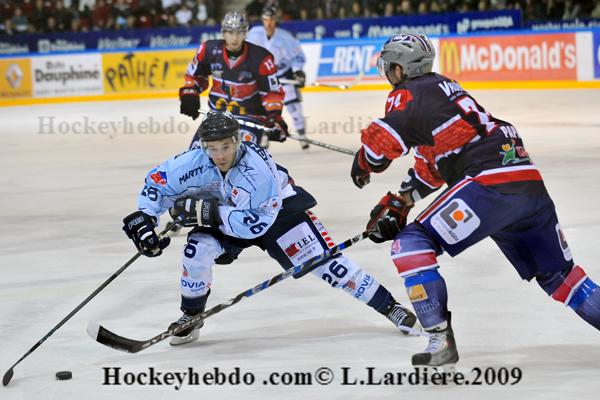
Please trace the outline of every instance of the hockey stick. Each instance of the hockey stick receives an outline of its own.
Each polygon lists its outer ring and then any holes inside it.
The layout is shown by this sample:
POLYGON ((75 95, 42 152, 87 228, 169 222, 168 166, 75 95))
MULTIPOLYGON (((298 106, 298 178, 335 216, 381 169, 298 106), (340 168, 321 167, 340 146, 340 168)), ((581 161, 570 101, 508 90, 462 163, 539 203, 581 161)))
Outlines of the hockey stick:
MULTIPOLYGON (((354 151, 333 145, 311 139, 305 138, 299 136, 291 135, 287 135, 292 139, 309 143, 318 146, 332 150, 351 155, 355 155, 354 151)), ((269 128, 259 124, 244 120, 238 119, 236 119, 240 125, 263 130, 268 132, 273 131, 278 129, 276 128, 269 128)), ((208 111, 200 110, 199 112, 202 114, 208 114, 208 111)))
POLYGON ((368 236, 368 232, 366 231, 358 235, 349 239, 344 242, 339 244, 317 256, 299 265, 289 269, 265 281, 254 287, 249 289, 226 301, 211 308, 192 318, 187 322, 172 330, 168 329, 152 338, 145 340, 136 340, 120 336, 103 327, 98 321, 90 321, 87 330, 88 334, 96 341, 106 346, 122 351, 130 353, 136 353, 145 349, 196 324, 205 319, 239 302, 245 297, 249 297, 295 274, 305 274, 316 268, 317 264, 337 254, 358 242, 364 239, 368 236))
MULTIPOLYGON (((63 325, 75 314, 82 308, 127 268, 142 255, 142 250, 139 251, 132 257, 118 270, 92 293, 53 328, 28 351, 15 363, 7 370, 3 377, 3 385, 7 386, 14 374, 13 368, 35 350, 53 334, 57 330, 63 325)), ((164 237, 174 226, 178 224, 180 220, 178 219, 167 224, 163 231, 159 233, 159 238, 164 237)))
POLYGON ((364 75, 364 71, 361 71, 354 79, 353 81, 347 84, 332 84, 316 82, 313 82, 312 86, 317 87, 324 87, 345 90, 349 89, 358 84, 362 79, 364 75))
POLYGON ((329 144, 315 140, 304 137, 299 136, 290 134, 286 137, 302 142, 305 142, 311 144, 342 153, 347 154, 354 156, 355 152, 349 149, 344 148, 329 144))
POLYGON ((296 86, 301 86, 301 82, 297 80, 294 79, 280 78, 279 81, 282 84, 288 84, 296 86))

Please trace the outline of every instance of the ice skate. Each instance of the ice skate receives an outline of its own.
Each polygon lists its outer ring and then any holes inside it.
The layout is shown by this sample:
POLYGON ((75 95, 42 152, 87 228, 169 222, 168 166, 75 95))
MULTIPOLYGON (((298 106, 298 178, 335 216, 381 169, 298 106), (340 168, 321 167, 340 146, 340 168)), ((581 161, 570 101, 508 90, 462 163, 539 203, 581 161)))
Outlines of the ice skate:
POLYGON ((386 318, 396 325, 401 330, 403 334, 407 335, 411 333, 408 329, 417 331, 421 331, 421 327, 415 315, 409 310, 398 303, 395 303, 390 310, 386 315, 386 318), (405 329, 402 328, 409 328, 405 329))
MULTIPOLYGON (((300 141, 301 148, 302 150, 306 150, 309 148, 309 144, 308 143, 304 141, 300 141)), ((301 139, 305 139, 307 138, 306 134, 304 130, 300 130, 296 133, 298 133, 298 135, 301 139)))
MULTIPOLYGON (((170 345, 176 346, 192 342, 199 338, 199 332, 200 328, 204 325, 204 321, 202 319, 200 322, 172 336, 170 340, 170 345)), ((176 321, 172 323, 169 327, 169 329, 173 329, 179 326, 184 324, 197 315, 202 311, 199 311, 193 314, 184 312, 182 316, 176 321)))
POLYGON ((446 373, 455 371, 455 364, 458 362, 459 358, 452 328, 449 319, 443 326, 432 330, 426 331, 431 334, 428 345, 424 352, 412 355, 412 366, 423 366, 442 367, 446 373))

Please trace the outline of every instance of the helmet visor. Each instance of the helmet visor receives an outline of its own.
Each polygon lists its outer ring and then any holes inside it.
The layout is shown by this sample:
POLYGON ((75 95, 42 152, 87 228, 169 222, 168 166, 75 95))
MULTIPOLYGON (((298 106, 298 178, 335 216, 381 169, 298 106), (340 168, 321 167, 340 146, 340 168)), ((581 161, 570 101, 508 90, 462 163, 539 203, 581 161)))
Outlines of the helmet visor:
POLYGON ((380 55, 377 60, 377 68, 379 75, 383 78, 387 78, 387 74, 389 67, 389 62, 385 61, 380 55))

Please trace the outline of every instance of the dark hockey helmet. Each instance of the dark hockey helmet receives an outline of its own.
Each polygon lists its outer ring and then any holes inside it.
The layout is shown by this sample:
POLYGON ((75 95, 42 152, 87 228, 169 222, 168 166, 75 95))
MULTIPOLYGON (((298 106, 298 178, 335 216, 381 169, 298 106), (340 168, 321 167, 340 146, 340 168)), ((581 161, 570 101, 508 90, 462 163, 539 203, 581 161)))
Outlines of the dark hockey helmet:
POLYGON ((240 137, 239 123, 230 112, 209 111, 197 130, 197 135, 201 143, 225 139, 230 137, 234 138, 234 143, 239 144, 241 140, 240 137))
POLYGON ((231 11, 226 13, 222 21, 221 26, 221 32, 241 32, 246 33, 249 28, 249 23, 247 19, 245 14, 237 11, 231 11))
POLYGON ((276 6, 274 5, 266 5, 263 9, 262 11, 261 18, 266 19, 277 19, 278 15, 278 11, 276 6))
POLYGON ((411 79, 432 71, 433 63, 435 56, 435 50, 431 42, 425 35, 417 34, 400 34, 394 36, 387 40, 383 46, 377 61, 378 72, 382 77, 386 77, 392 66, 396 64, 401 66, 403 71, 404 80, 411 79))

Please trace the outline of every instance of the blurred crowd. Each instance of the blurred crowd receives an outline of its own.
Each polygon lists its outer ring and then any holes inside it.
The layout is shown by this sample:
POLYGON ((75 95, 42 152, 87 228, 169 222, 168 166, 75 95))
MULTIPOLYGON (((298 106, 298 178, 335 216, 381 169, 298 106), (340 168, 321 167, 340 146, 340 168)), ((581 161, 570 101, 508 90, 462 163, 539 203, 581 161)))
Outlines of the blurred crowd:
MULTIPOLYGON (((600 0, 455 0, 320 0, 308 0, 304 1, 284 0, 278 0, 279 5, 282 11, 282 19, 287 20, 302 20, 407 15, 455 12, 465 12, 516 9, 522 10, 524 19, 528 21, 535 20, 564 20, 600 18, 600 0)), ((246 10, 252 19, 258 18, 263 4, 266 0, 252 0, 246 10)))
MULTIPOLYGON (((24 0, 18 1, 0 0, 0 35, 12 35, 24 33, 82 32, 96 30, 112 30, 166 27, 187 27, 219 24, 224 11, 224 0, 24 0)), ((435 13, 522 9, 525 20, 564 20, 596 18, 600 19, 600 0, 397 0, 278 0, 247 0, 245 9, 251 21, 257 21, 266 2, 275 3, 279 7, 281 20, 303 20, 408 15, 435 13)))
POLYGON ((223 0, 22 0, 17 2, 9 0, 0 0, 0 33, 11 35, 25 32, 34 33, 79 32, 98 30, 114 30, 148 28, 213 25, 219 23, 222 14, 223 0))

